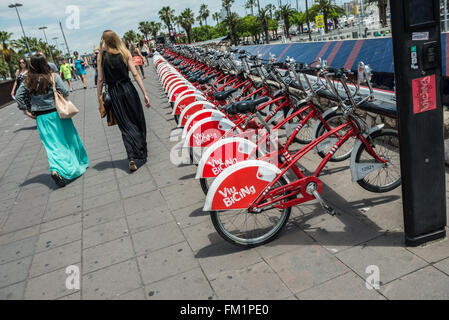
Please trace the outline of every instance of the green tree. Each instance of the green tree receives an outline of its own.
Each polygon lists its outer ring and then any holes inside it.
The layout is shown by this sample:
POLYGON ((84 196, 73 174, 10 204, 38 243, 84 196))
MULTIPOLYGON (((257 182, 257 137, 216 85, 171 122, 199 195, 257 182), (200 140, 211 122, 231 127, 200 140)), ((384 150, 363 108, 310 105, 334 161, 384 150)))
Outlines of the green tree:
POLYGON ((189 8, 188 8, 184 10, 179 17, 180 19, 180 23, 182 27, 186 32, 187 34, 188 42, 191 43, 191 32, 192 26, 195 22, 195 18, 193 13, 191 9, 189 8))
POLYGON ((246 9, 250 9, 251 11, 251 15, 254 16, 254 7, 256 4, 256 0, 247 0, 245 3, 245 7, 246 9))
POLYGON ((234 12, 231 11, 232 4, 234 3, 234 0, 222 0, 222 6, 226 11, 227 19, 226 19, 228 24, 231 40, 232 45, 237 45, 238 43, 236 27, 238 20, 238 15, 234 12))
POLYGON ((345 13, 344 9, 336 5, 332 4, 331 0, 315 0, 315 2, 320 12, 323 14, 325 29, 326 34, 329 31, 328 26, 328 19, 330 18, 334 20, 334 24, 338 16, 345 14, 343 13, 345 13))
POLYGON ((150 34, 151 30, 151 29, 150 25, 148 21, 143 21, 139 23, 139 31, 142 33, 144 37, 146 42, 148 42, 148 35, 150 34))
POLYGON ((216 12, 212 14, 213 21, 214 20, 215 20, 217 25, 221 22, 220 21, 221 16, 219 12, 216 12))
POLYGON ((162 24, 158 22, 151 21, 148 23, 149 27, 149 33, 155 41, 156 39, 156 38, 160 31, 162 27, 162 24))
POLYGON ((122 38, 125 43, 135 43, 137 39, 137 35, 133 30, 129 30, 124 34, 122 38))
POLYGON ((275 5, 271 4, 267 4, 269 5, 266 5, 265 10, 266 8, 269 12, 271 21, 273 18, 273 13, 274 13, 276 9, 275 5))
POLYGON ((291 18, 295 12, 295 10, 291 8, 292 7, 288 4, 284 5, 281 5, 279 8, 279 16, 282 21, 283 19, 284 25, 284 33, 287 38, 291 37, 290 36, 289 31, 291 24, 291 18))
POLYGON ((12 56, 14 51, 12 47, 10 45, 10 39, 12 35, 13 34, 5 31, 0 31, 0 35, 1 51, 1 56, 4 60, 8 66, 11 78, 15 79, 15 74, 13 65, 12 64, 12 56))
POLYGON ((207 39, 211 39, 209 37, 209 29, 207 24, 207 20, 210 15, 210 10, 209 10, 207 5, 203 3, 200 7, 199 14, 199 15, 204 22, 206 27, 206 33, 207 39))
POLYGON ((175 17, 175 10, 170 8, 170 6, 165 6, 161 8, 158 13, 159 15, 159 17, 165 24, 166 25, 169 32, 169 34, 172 29, 173 31, 173 24, 175 17))
POLYGON ((268 45, 269 43, 269 19, 270 21, 269 15, 269 11, 265 8, 261 8, 259 12, 259 20, 261 25, 261 29, 262 29, 265 35, 265 40, 268 45))

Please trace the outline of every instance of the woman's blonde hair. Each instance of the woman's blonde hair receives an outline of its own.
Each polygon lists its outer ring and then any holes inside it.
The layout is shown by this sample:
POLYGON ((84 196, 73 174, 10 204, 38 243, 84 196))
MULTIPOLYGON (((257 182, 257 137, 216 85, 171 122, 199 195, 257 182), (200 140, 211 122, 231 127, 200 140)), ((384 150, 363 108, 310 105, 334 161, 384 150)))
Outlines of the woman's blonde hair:
POLYGON ((107 30, 103 32, 100 44, 100 51, 107 51, 114 54, 120 53, 126 65, 128 66, 128 62, 130 55, 129 51, 128 50, 123 42, 116 33, 111 30, 107 30))

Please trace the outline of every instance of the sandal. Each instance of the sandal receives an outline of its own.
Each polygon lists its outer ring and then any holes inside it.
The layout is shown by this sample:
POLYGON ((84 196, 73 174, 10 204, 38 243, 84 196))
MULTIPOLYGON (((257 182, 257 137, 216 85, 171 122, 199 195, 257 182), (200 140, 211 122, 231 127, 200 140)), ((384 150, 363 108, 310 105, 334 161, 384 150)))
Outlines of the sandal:
POLYGON ((60 176, 57 172, 53 172, 51 175, 53 179, 57 186, 61 187, 65 187, 67 183, 66 183, 65 179, 60 176))
POLYGON ((137 167, 134 161, 135 160, 130 160, 129 163, 129 170, 132 172, 137 171, 138 168, 137 167))

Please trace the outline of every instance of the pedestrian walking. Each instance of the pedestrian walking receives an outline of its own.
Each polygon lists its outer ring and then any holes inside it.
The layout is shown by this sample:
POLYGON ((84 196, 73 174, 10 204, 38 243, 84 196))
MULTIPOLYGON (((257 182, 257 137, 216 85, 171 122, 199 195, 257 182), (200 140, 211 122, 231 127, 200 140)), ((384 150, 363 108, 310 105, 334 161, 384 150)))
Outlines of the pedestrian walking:
POLYGON ((142 39, 139 43, 139 48, 143 57, 144 57, 147 64, 148 65, 149 65, 149 61, 148 58, 150 50, 149 49, 148 45, 142 39))
POLYGON ((62 59, 62 64, 60 68, 60 74, 61 78, 65 80, 69 85, 70 90, 71 92, 73 91, 72 80, 72 66, 68 63, 67 63, 65 59, 62 59))
POLYGON ((19 68, 16 72, 15 75, 15 81, 11 92, 11 96, 15 99, 15 96, 18 89, 25 78, 29 70, 28 64, 26 59, 22 57, 19 61, 19 68))
POLYGON ((52 73, 45 56, 38 54, 31 57, 29 73, 17 91, 16 98, 19 109, 23 110, 24 114, 29 117, 36 120, 37 128, 38 132, 47 154, 50 172, 53 179, 58 186, 63 187, 69 182, 84 174, 88 166, 88 159, 86 151, 76 129, 73 124, 72 119, 60 119, 55 104, 53 85, 55 85, 57 91, 61 93, 66 98, 70 93, 57 73, 52 73), (29 98, 31 102, 31 111, 26 109, 26 101, 29 98))
POLYGON ((143 67, 144 63, 144 58, 141 53, 139 49, 137 48, 135 44, 131 44, 130 47, 130 53, 131 53, 134 64, 134 66, 139 68, 141 72, 143 79, 146 79, 146 76, 145 76, 143 67))
POLYGON ((146 137, 146 124, 142 105, 137 91, 129 77, 129 70, 142 91, 145 101, 146 108, 150 108, 150 102, 142 80, 134 65, 133 58, 129 51, 116 33, 110 30, 106 30, 103 34, 101 40, 97 66, 98 70, 98 80, 97 91, 99 103, 102 104, 102 91, 103 83, 106 82, 107 86, 107 90, 111 99, 112 112, 121 132, 129 163, 129 167, 130 171, 135 171, 147 161, 148 155, 146 137))
POLYGON ((95 55, 92 59, 92 66, 95 70, 94 83, 95 81, 95 88, 97 85, 98 79, 98 75, 97 62, 99 51, 97 48, 94 52, 95 54, 95 55))
POLYGON ((72 78, 74 81, 78 81, 79 79, 79 78, 76 73, 75 64, 73 58, 70 58, 68 62, 72 67, 72 78))
POLYGON ((73 60, 75 65, 76 73, 81 79, 83 81, 84 89, 87 89, 87 85, 85 76, 86 74, 85 68, 86 64, 85 60, 81 57, 80 57, 78 52, 76 51, 75 50, 73 60))

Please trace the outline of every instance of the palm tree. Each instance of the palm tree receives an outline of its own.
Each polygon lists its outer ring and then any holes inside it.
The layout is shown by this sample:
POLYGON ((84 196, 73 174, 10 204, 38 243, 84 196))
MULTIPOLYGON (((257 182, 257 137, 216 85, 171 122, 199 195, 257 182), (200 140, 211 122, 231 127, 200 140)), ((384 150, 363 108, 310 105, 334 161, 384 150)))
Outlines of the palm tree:
POLYGON ((267 9, 265 8, 261 8, 259 11, 259 17, 261 25, 261 29, 262 29, 265 35, 267 45, 268 43, 269 45, 269 13, 267 9))
POLYGON ((158 22, 151 21, 148 23, 149 27, 149 33, 155 41, 156 39, 156 38, 162 27, 162 24, 158 22))
POLYGON ((336 17, 341 14, 345 14, 344 9, 336 5, 332 4, 331 0, 315 0, 315 2, 318 6, 319 9, 323 14, 325 29, 326 34, 328 31, 328 18, 331 16, 336 17))
POLYGON ((169 33, 173 30, 172 27, 172 22, 174 21, 175 17, 175 10, 170 8, 170 6, 166 6, 161 8, 158 13, 159 14, 159 18, 164 22, 168 29, 169 33))
POLYGON ((132 43, 136 42, 137 37, 136 33, 132 30, 128 30, 123 36, 123 39, 125 43, 132 43))
POLYGON ((266 5, 265 9, 268 10, 270 17, 271 20, 273 20, 273 12, 274 12, 276 8, 275 5, 271 4, 267 4, 269 5, 266 5))
POLYGON ((388 0, 368 0, 369 5, 370 4, 373 3, 377 3, 377 4, 379 11, 379 17, 382 27, 385 27, 387 24, 387 10, 388 0))
POLYGON ((290 18, 293 14, 295 11, 295 10, 291 8, 289 4, 285 4, 287 5, 281 5, 279 9, 280 18, 284 21, 285 34, 288 39, 290 36, 289 32, 290 26, 290 18))
POLYGON ((186 31, 188 39, 188 42, 191 43, 191 32, 192 26, 195 22, 195 18, 193 13, 191 9, 189 8, 188 8, 184 10, 179 17, 182 28, 186 31))
POLYGON ((209 32, 207 23, 207 19, 210 15, 210 10, 209 10, 207 5, 206 4, 202 4, 200 7, 199 14, 201 18, 202 19, 204 20, 206 27, 207 40, 208 38, 209 40, 209 32))
POLYGON ((151 28, 149 22, 143 22, 143 21, 139 23, 139 30, 143 35, 145 39, 146 42, 148 42, 148 34, 150 34, 151 28))
POLYGON ((217 25, 218 23, 219 25, 219 21, 221 17, 221 16, 219 12, 214 12, 216 13, 213 13, 212 17, 214 21, 215 19, 217 25))
POLYGON ((10 39, 12 35, 13 34, 5 31, 0 31, 0 41, 2 49, 1 51, 1 55, 4 59, 8 66, 11 78, 13 79, 15 78, 15 74, 14 69, 12 65, 11 59, 13 51, 13 50, 9 45, 10 39))
POLYGON ((247 9, 251 9, 251 15, 254 16, 254 11, 253 9, 256 4, 256 0, 247 0, 245 4, 245 8, 247 9))
POLYGON ((236 13, 231 12, 231 7, 234 2, 234 0, 222 0, 222 5, 225 10, 226 10, 228 26, 230 31, 231 39, 232 44, 237 45, 237 37, 236 26, 238 19, 238 17, 236 13))

